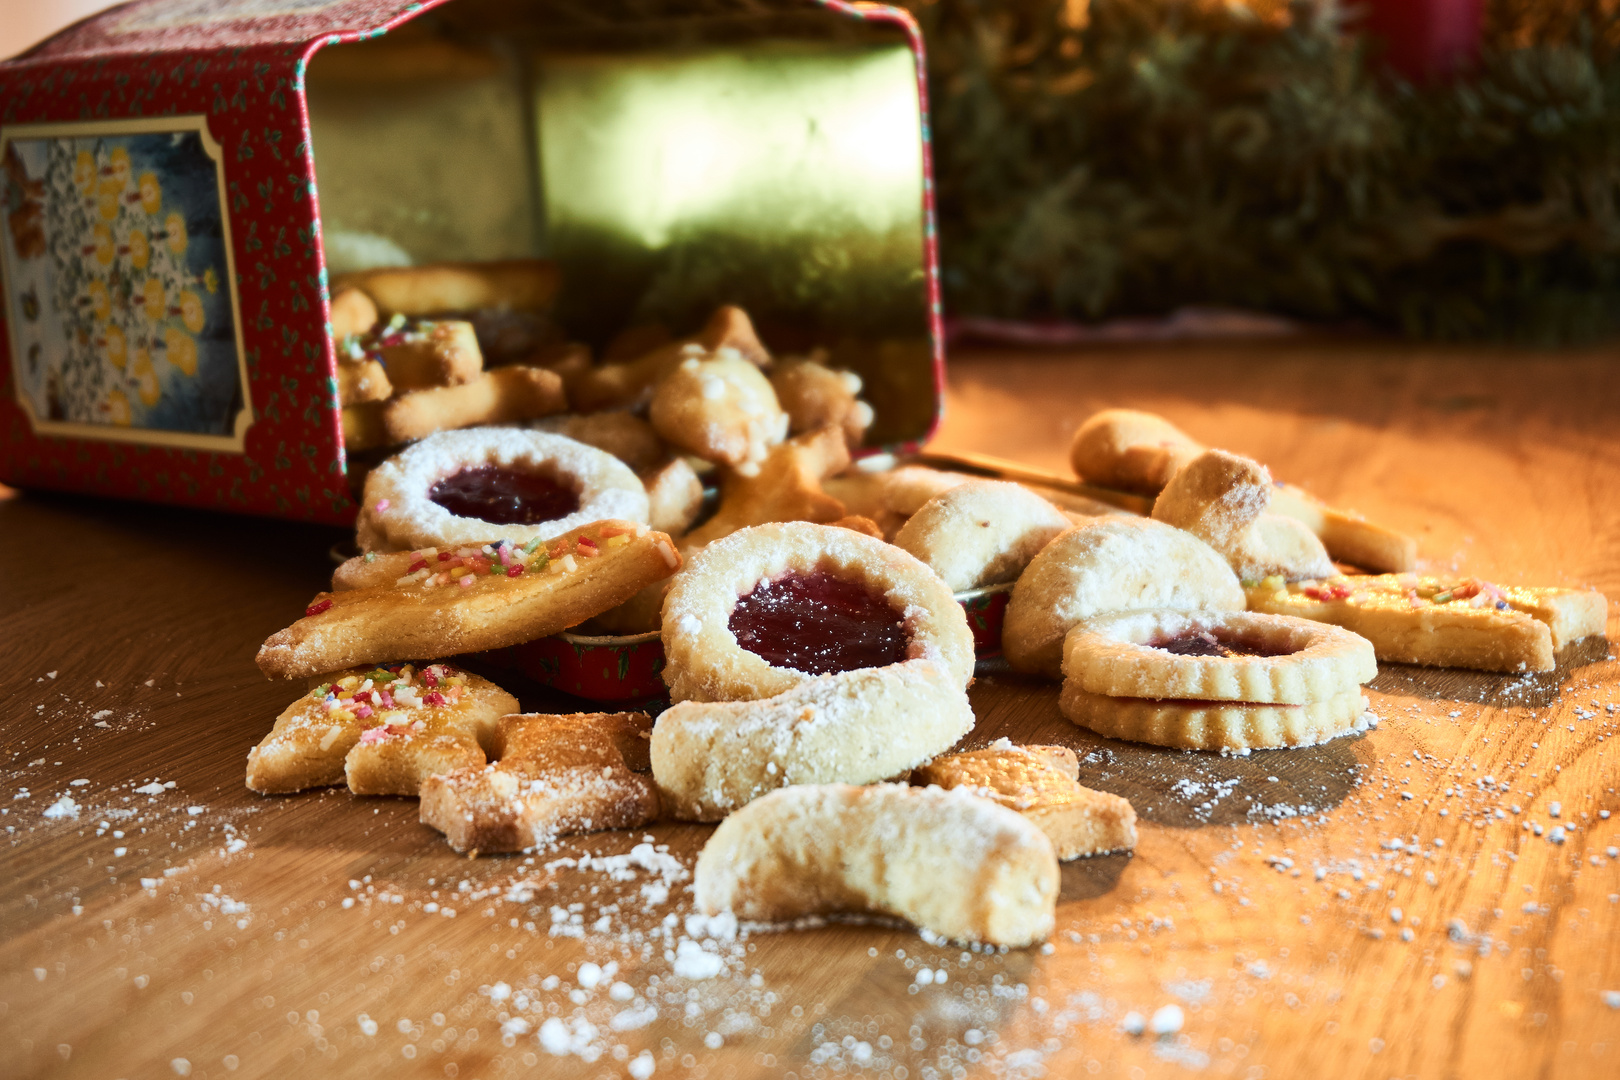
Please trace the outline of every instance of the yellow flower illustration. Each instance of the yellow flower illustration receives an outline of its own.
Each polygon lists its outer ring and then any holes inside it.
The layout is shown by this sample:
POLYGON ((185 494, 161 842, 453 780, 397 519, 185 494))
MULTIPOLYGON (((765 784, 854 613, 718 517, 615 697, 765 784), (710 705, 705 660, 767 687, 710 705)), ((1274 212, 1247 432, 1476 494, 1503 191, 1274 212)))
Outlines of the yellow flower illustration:
POLYGON ((105 221, 112 221, 118 216, 119 202, 117 194, 113 192, 103 191, 97 198, 97 207, 99 216, 105 221))
POLYGON ((179 212, 170 212, 165 219, 165 229, 168 247, 176 255, 183 255, 187 247, 188 239, 185 220, 179 212))
POLYGON ((108 266, 113 262, 116 252, 116 248, 111 230, 108 226, 101 224, 96 224, 93 228, 92 234, 95 242, 95 249, 94 254, 97 262, 102 266, 108 266))
POLYGON ((79 150, 75 158, 74 181, 75 185, 81 194, 88 194, 94 184, 96 176, 96 165, 92 154, 87 150, 79 150))
POLYGON ((143 270, 147 267, 150 257, 150 244, 145 232, 140 230, 131 231, 128 242, 131 266, 137 270, 143 270))
POLYGON ((131 409, 128 398, 122 391, 115 389, 109 392, 105 408, 112 423, 121 426, 129 426, 132 419, 131 409))
POLYGON ((137 348, 131 361, 130 372, 137 382, 137 392, 142 402, 148 407, 154 406, 161 399, 161 387, 146 348, 137 348))
POLYGON ((99 322, 105 322, 110 316, 110 299, 106 283, 100 279, 92 279, 85 288, 90 302, 94 318, 99 322))
POLYGON ((126 364, 127 341, 124 333, 117 325, 107 327, 104 340, 104 351, 106 359, 116 368, 123 370, 126 364))
POLYGON ((219 277, 214 267, 210 266, 205 271, 203 275, 203 283, 208 292, 211 294, 217 293, 219 285, 219 277))
POLYGON ((161 280, 156 277, 148 277, 144 284, 142 292, 146 317, 151 321, 158 322, 165 316, 167 305, 167 296, 165 288, 161 280))
POLYGON ((168 362, 178 370, 188 376, 194 376, 197 368, 197 350, 195 340, 176 327, 171 326, 165 330, 165 342, 168 362))
POLYGON ((161 185, 153 172, 143 172, 139 178, 138 185, 142 208, 148 215, 156 215, 161 208, 162 202, 162 196, 161 185))
POLYGON ((197 293, 191 290, 185 290, 180 293, 179 300, 179 306, 182 320, 188 331, 194 334, 200 333, 204 327, 205 319, 205 314, 202 302, 197 293))
POLYGON ((102 179, 100 187, 103 194, 121 195, 130 182, 131 164, 127 150, 123 147, 114 147, 109 156, 109 167, 102 179))

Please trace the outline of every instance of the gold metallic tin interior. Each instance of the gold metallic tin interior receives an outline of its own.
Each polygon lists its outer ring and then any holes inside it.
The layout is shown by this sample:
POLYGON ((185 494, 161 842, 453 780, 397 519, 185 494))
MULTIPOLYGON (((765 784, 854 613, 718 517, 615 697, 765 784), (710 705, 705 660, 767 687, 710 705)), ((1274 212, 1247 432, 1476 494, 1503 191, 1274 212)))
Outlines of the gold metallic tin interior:
POLYGON ((860 372, 877 417, 868 442, 889 446, 923 438, 936 414, 925 273, 922 135, 914 56, 901 32, 800 3, 580 5, 459 0, 376 40, 328 47, 315 55, 308 73, 308 101, 326 253, 332 273, 383 263, 541 255, 558 261, 565 281, 555 315, 571 337, 599 346, 620 329, 655 322, 684 335, 722 302, 743 305, 778 354, 826 348, 833 363, 860 372))

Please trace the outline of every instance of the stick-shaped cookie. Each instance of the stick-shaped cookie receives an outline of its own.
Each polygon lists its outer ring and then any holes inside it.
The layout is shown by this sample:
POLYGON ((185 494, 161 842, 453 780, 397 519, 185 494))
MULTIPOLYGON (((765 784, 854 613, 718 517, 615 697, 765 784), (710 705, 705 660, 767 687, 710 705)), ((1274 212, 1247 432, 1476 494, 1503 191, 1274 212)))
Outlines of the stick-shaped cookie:
POLYGON ((1134 848, 1136 844, 1136 814, 1127 799, 1080 786, 1078 757, 1072 749, 1056 746, 1015 746, 1004 738, 984 749, 942 757, 912 772, 913 785, 967 789, 1019 812, 1040 828, 1051 841, 1060 861, 1134 848))
POLYGON ((667 535, 628 521, 602 521, 524 547, 502 543, 451 569, 452 553, 419 551, 380 556, 387 570, 404 569, 394 583, 317 595, 302 619, 267 640, 256 657, 261 670, 273 677, 305 677, 349 666, 395 658, 426 659, 503 647, 554 634, 627 600, 643 588, 673 573, 681 563, 667 535))
POLYGON ((261 793, 286 793, 346 782, 356 794, 416 795, 427 775, 482 764, 493 740, 497 718, 518 708, 516 699, 493 683, 445 664, 417 666, 394 663, 375 668, 361 667, 333 673, 280 714, 271 732, 249 753, 246 786, 261 793))
POLYGON ((593 713, 568 715, 520 714, 502 717, 496 736, 498 763, 432 776, 421 790, 421 821, 444 833, 450 846, 458 851, 516 851, 543 845, 561 835, 644 825, 658 816, 659 800, 648 770, 648 737, 653 722, 646 713, 593 713))
POLYGON ((420 316, 473 312, 480 309, 536 309, 549 307, 561 280, 555 263, 538 259, 511 259, 482 262, 451 262, 409 267, 388 267, 334 276, 333 285, 335 292, 347 287, 362 289, 384 312, 420 316))

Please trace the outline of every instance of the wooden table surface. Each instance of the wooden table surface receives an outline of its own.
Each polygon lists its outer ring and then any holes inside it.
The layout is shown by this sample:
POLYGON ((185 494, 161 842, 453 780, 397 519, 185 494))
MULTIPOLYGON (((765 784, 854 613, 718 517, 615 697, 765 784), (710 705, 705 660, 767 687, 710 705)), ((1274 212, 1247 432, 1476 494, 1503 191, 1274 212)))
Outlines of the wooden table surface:
MULTIPOLYGON (((896 925, 843 923, 715 941, 690 924, 689 868, 709 829, 681 824, 571 839, 535 856, 459 858, 416 819, 415 801, 327 792, 266 799, 243 788, 244 756, 295 692, 254 668, 256 644, 295 617, 327 578, 333 530, 52 495, 0 499, 0 758, 5 861, 0 877, 0 1073, 12 1077, 321 1076, 643 1076, 1044 1076, 1620 1076, 1620 767, 1614 752, 1620 671, 1605 640, 1574 649, 1552 676, 1511 677, 1386 665, 1370 688, 1379 727, 1321 747, 1226 758, 1110 742, 1070 726, 1057 711, 1057 686, 980 668, 973 746, 1003 735, 1076 747, 1086 784, 1129 796, 1142 821, 1137 853, 1065 865, 1055 935, 1044 949, 998 953, 937 946, 896 925), (1130 1015, 1168 1020, 1180 1008, 1179 1031, 1131 1035, 1130 1015), (672 961, 689 932, 708 956, 672 961), (76 819, 45 816, 66 795, 79 807, 76 819)), ((1418 536, 1426 563, 1504 582, 1593 586, 1620 602, 1620 366, 1613 351, 1534 353, 1306 341, 1066 353, 971 352, 953 358, 948 412, 936 444, 1062 469, 1075 423, 1105 404, 1158 409, 1202 440, 1261 458, 1279 476, 1418 536)))

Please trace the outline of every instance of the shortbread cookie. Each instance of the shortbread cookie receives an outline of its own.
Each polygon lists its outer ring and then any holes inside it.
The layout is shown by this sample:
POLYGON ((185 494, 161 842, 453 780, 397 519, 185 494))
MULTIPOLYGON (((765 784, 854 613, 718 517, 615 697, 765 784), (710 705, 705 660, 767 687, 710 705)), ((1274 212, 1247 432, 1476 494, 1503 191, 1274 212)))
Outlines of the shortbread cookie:
POLYGON ((1257 581, 1277 573, 1291 580, 1330 575, 1335 571, 1322 542, 1304 524, 1294 519, 1265 513, 1274 487, 1269 472, 1256 461, 1223 451, 1213 450, 1200 454, 1174 473, 1154 504, 1152 518, 1191 532, 1223 555, 1242 580, 1257 581))
POLYGON ((1214 550, 1189 533, 1146 519, 1112 517, 1063 532, 1037 554, 1015 584, 1006 611, 1002 637, 1004 656, 1017 671, 1061 677, 1064 635, 1078 622, 1108 612, 1162 607, 1192 610, 1242 610, 1243 590, 1234 572, 1214 550))
POLYGON ((911 465, 898 467, 885 474, 882 495, 885 508, 908 519, 920 510, 924 504, 944 492, 962 484, 978 479, 970 474, 940 470, 924 466, 911 465))
POLYGON ((1061 861, 1136 847, 1136 813, 1127 799, 1083 787, 1078 781, 1079 763, 1074 750, 1057 746, 1015 746, 1003 737, 985 749, 944 756, 912 772, 913 785, 965 789, 1021 813, 1047 835, 1061 861))
POLYGON ((791 521, 830 522, 846 515, 843 503, 821 490, 822 479, 845 468, 850 460, 842 433, 831 427, 793 438, 773 448, 754 476, 729 471, 722 477, 719 506, 712 517, 682 538, 682 550, 694 550, 745 527, 767 523, 791 521))
POLYGON ((931 661, 953 689, 965 689, 974 671, 974 648, 966 617, 943 581, 914 557, 892 546, 850 530, 792 521, 746 528, 705 547, 675 579, 665 600, 663 626, 666 666, 663 673, 673 701, 730 701, 769 698, 821 674, 923 659, 931 661))
POLYGON ((375 557, 391 571, 414 555, 395 584, 319 594, 309 606, 304 618, 267 639, 256 659, 262 671, 273 677, 294 678, 392 658, 427 659, 504 647, 557 633, 620 603, 679 568, 680 558, 667 536, 630 521, 604 521, 573 530, 552 541, 535 540, 521 547, 503 542, 467 555, 445 549, 375 557))
POLYGON ((337 275, 333 279, 334 292, 350 286, 368 294, 385 313, 424 316, 474 312, 483 309, 530 310, 548 307, 554 298, 561 280, 556 265, 546 259, 511 259, 476 262, 449 262, 410 267, 389 267, 337 275))
POLYGON ((707 357, 687 357, 659 383, 650 402, 649 419, 654 428, 667 443, 696 457, 747 472, 757 468, 772 447, 782 442, 788 434, 788 415, 779 406, 773 387, 757 367, 728 349, 707 357))
POLYGON ((613 455, 639 475, 658 468, 666 462, 670 455, 669 449, 647 421, 625 410, 580 415, 576 414, 548 417, 530 424, 534 429, 563 435, 613 455))
POLYGON ((335 368, 335 381, 340 405, 345 406, 384 401, 392 395, 393 387, 382 364, 361 352, 359 359, 350 359, 340 354, 339 361, 335 368))
POLYGON ((355 343, 367 354, 380 359, 396 389, 404 391, 461 385, 476 380, 483 371, 483 360, 472 323, 457 320, 439 321, 410 320, 399 315, 355 343))
POLYGON ((779 362, 770 373, 770 383, 782 408, 789 417, 789 432, 795 435, 832 425, 841 429, 852 451, 861 445, 874 417, 872 407, 858 397, 862 389, 862 379, 851 371, 836 371, 813 359, 792 359, 779 362))
POLYGON ((1368 570, 1383 572, 1406 572, 1415 569, 1417 560, 1417 544, 1414 538, 1366 520, 1356 513, 1334 509, 1302 489, 1290 484, 1281 483, 1274 485, 1268 507, 1270 513, 1300 521, 1318 537, 1331 558, 1368 570))
POLYGON ((501 717, 495 740, 499 762, 433 776, 421 787, 420 821, 444 833, 448 844, 458 852, 502 852, 523 850, 545 845, 562 835, 645 825, 658 817, 659 800, 648 770, 648 737, 653 721, 644 713, 592 713, 564 715, 520 714, 501 717))
POLYGON ((640 480, 616 457, 567 438, 540 432, 492 428, 438 433, 419 442, 374 468, 365 481, 361 515, 390 550, 487 542, 501 538, 518 544, 556 536, 590 522, 609 518, 647 522, 647 494, 640 480))
POLYGON ((565 408, 561 377, 542 368, 513 365, 487 372, 465 385, 438 387, 400 395, 386 403, 383 412, 383 423, 392 442, 403 442, 421 439, 436 432, 485 425, 507 424, 535 419, 565 408))
POLYGON ((676 538, 683 536, 702 512, 704 501, 704 492, 702 482, 685 458, 676 457, 661 466, 638 475, 645 489, 648 501, 648 521, 651 526, 676 538))
POLYGON ((656 386, 688 357, 705 357, 729 348, 756 367, 768 363, 769 355, 760 342, 748 317, 740 308, 728 305, 718 309, 699 333, 691 338, 661 346, 634 360, 604 364, 571 372, 567 379, 568 397, 574 408, 584 412, 595 412, 610 409, 637 409, 647 404, 656 386))
POLYGON ((1059 880, 1058 863, 1046 835, 1018 813, 963 791, 884 784, 865 788, 840 785, 789 788, 760 799, 722 822, 698 857, 694 887, 697 905, 704 913, 732 912, 739 920, 778 921, 843 912, 891 914, 947 939, 1023 948, 1044 939, 1052 931, 1059 880))
POLYGON ((1063 674, 1086 691, 1111 696, 1302 704, 1350 692, 1376 676, 1377 666, 1371 644, 1359 635, 1337 627, 1300 618, 1244 612, 1219 612, 1148 609, 1098 616, 1078 624, 1066 637, 1063 674))
POLYGON ((392 663, 377 668, 359 667, 329 675, 281 714, 270 733, 249 753, 246 782, 249 789, 263 793, 286 793, 346 782, 356 794, 416 795, 425 777, 457 768, 484 764, 486 750, 493 747, 497 719, 519 707, 515 698, 487 680, 443 663, 422 666, 392 663))
POLYGON ((660 715, 652 736, 651 763, 666 811, 685 820, 714 821, 767 792, 789 785, 838 782, 871 783, 895 777, 945 751, 972 729, 975 717, 957 677, 932 659, 916 659, 890 665, 808 677, 781 694, 761 700, 677 703, 660 715))
POLYGON ((1555 670, 1555 652, 1574 640, 1605 633, 1607 605, 1606 597, 1595 591, 1537 587, 1496 586, 1476 578, 1400 574, 1344 577, 1288 583, 1276 578, 1247 589, 1249 607, 1255 611, 1297 616, 1343 627, 1367 638, 1381 661, 1511 672, 1555 670))
POLYGON ((338 289, 332 294, 329 305, 331 335, 335 342, 343 343, 346 339, 371 332, 379 320, 379 312, 373 301, 361 290, 352 287, 338 289))
POLYGON ((1204 447, 1159 415, 1128 409, 1107 409, 1094 414, 1079 426, 1071 445, 1070 459, 1076 475, 1088 483, 1146 494, 1154 494, 1161 490, 1176 470, 1203 451, 1204 447))
POLYGON ((1243 754, 1255 749, 1274 749, 1316 745, 1345 734, 1362 731, 1377 723, 1362 692, 1355 690, 1301 704, 1112 697, 1085 692, 1074 680, 1067 680, 1060 698, 1060 709, 1071 722, 1108 737, 1181 749, 1243 754))
POLYGON ((1015 483, 976 479, 951 488, 925 503, 907 522, 893 539, 895 545, 909 552, 933 569, 954 592, 1014 581, 1043 547, 1070 526, 1069 519, 1050 503, 1015 483))

